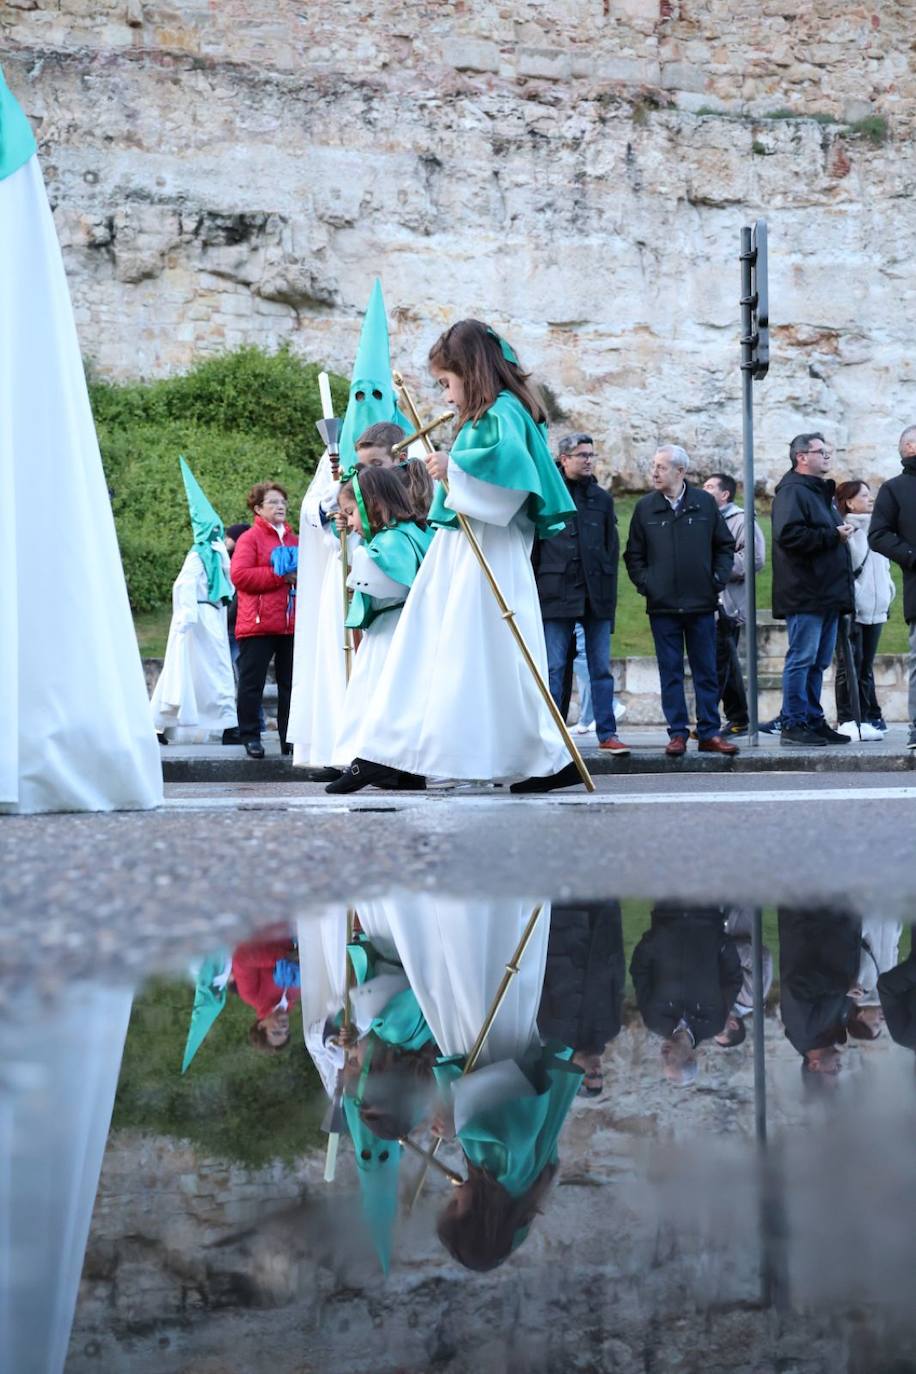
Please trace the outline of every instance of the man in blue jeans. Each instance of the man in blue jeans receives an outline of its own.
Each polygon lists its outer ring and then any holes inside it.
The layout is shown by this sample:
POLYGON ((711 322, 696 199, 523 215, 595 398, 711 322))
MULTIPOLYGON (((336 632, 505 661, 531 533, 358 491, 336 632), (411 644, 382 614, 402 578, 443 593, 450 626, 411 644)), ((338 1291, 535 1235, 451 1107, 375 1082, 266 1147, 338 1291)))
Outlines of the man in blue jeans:
POLYGON ((583 627, 593 710, 600 750, 620 756, 629 755, 630 749, 618 739, 614 706, 614 683, 610 668, 611 638, 616 610, 619 543, 613 498, 593 477, 594 447, 591 436, 577 432, 560 439, 558 463, 576 506, 576 516, 559 536, 535 541, 532 557, 545 631, 550 691, 562 711, 564 684, 574 645, 577 622, 583 627))
POLYGON ((720 593, 727 583, 733 568, 735 541, 712 495, 687 483, 688 455, 682 447, 668 443, 657 449, 650 474, 654 491, 640 499, 633 513, 624 560, 631 580, 645 598, 658 660, 662 705, 670 736, 664 753, 673 759, 686 753, 689 725, 684 687, 684 650, 691 665, 696 701, 698 750, 734 756, 738 748, 721 736, 718 710, 717 637, 715 616, 720 593))
POLYGON ((788 648, 784 664, 781 745, 813 747, 849 743, 849 737, 829 727, 820 704, 823 675, 833 658, 840 615, 854 611, 854 586, 847 542, 853 530, 841 518, 834 501, 835 482, 826 478, 832 458, 827 445, 821 433, 798 434, 789 444, 790 469, 777 485, 772 511, 773 617, 786 619, 788 648))

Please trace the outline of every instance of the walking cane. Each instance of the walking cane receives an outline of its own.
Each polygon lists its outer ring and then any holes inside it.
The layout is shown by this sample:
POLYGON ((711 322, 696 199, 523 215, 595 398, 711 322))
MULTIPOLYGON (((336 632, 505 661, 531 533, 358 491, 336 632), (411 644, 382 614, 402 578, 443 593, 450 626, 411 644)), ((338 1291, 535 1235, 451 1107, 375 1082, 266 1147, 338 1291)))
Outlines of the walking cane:
MULTIPOLYGON (((321 1127, 328 1133, 324 1178, 324 1182, 332 1182, 335 1178, 337 1158, 340 1136, 344 1120, 342 1107, 343 1085, 343 1071, 338 1076, 335 1092, 321 1127)), ((354 935, 355 910, 349 907, 346 916, 345 981, 342 1024, 344 1029, 348 1029, 351 1022, 350 993, 353 986, 353 970, 348 951, 354 935)))
MULTIPOLYGON (((342 425, 334 416, 328 373, 320 372, 318 382, 322 408, 323 420, 316 424, 327 446, 334 481, 339 480, 339 436, 342 425)), ((350 601, 347 583, 349 575, 347 533, 345 528, 339 532, 344 622, 349 611, 350 601)), ((343 647, 345 670, 345 681, 349 683, 351 672, 353 649, 353 634, 345 625, 343 647)))
MULTIPOLYGON (((526 925, 516 948, 506 968, 484 1021, 472 1047, 467 1056, 462 1071, 462 1077, 473 1072, 513 979, 519 972, 519 965, 544 909, 542 902, 533 911, 526 925)), ((426 1155, 427 1161, 421 1173, 407 1208, 409 1214, 415 1205, 423 1188, 430 1163, 437 1163, 435 1157, 442 1141, 441 1135, 428 1154, 416 1147, 417 1151, 426 1155)))
MULTIPOLYGON (((456 512, 458 523, 474 554, 496 600, 500 613, 510 630, 544 701, 560 733, 564 744, 588 792, 595 792, 595 785, 581 755, 517 624, 514 611, 510 609, 507 602, 469 521, 462 513, 456 512)), ((404 408, 416 431, 415 438, 420 438, 429 454, 436 452, 428 431, 432 426, 424 427, 420 415, 400 373, 394 371, 392 375, 395 386, 400 393, 404 408)), ((443 485, 447 491, 447 483, 443 478, 443 485)))

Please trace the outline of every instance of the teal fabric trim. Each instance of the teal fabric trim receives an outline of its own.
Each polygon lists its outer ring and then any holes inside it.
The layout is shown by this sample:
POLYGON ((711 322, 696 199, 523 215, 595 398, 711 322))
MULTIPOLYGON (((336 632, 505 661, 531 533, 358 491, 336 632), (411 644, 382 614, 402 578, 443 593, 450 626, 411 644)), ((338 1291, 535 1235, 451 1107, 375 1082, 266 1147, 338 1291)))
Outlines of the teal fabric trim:
MULTIPOLYGON (((524 509, 540 538, 548 538, 561 532, 575 512, 573 501, 548 447, 545 427, 539 426, 524 406, 513 393, 503 390, 479 421, 464 423, 457 436, 449 457, 468 475, 506 489, 529 493, 524 509)), ((445 506, 446 492, 438 483, 429 516, 430 523, 439 527, 454 528, 458 526, 457 515, 445 506)))
POLYGON ((0 180, 6 179, 20 169, 37 151, 37 144, 29 121, 7 85, 0 67, 0 180))
MULTIPOLYGON (((369 557, 393 580, 406 587, 411 587, 435 532, 429 529, 423 530, 413 522, 404 521, 380 531, 365 545, 369 557)), ((370 595, 357 591, 352 594, 350 609, 344 623, 351 629, 367 629, 381 612, 370 595)))

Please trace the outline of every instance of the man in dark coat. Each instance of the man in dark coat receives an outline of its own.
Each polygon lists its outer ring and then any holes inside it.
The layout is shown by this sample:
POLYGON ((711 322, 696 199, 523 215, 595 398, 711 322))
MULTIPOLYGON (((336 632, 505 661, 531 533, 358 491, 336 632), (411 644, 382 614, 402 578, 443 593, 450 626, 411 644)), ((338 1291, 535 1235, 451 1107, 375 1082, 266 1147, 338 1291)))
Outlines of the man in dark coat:
POLYGON ((645 598, 658 660, 662 705, 670 734, 665 753, 672 758, 685 754, 689 729, 684 683, 684 649, 691 665, 696 701, 698 749, 732 755, 738 752, 736 746, 722 738, 718 706, 719 696, 716 657, 716 612, 719 595, 731 576, 735 549, 734 539, 712 495, 685 482, 690 458, 679 445, 662 445, 655 454, 652 466, 653 492, 641 498, 633 512, 624 560, 631 580, 645 598))
POLYGON ((916 1051, 916 944, 907 959, 880 975, 877 986, 881 1006, 890 1035, 898 1044, 916 1051))
POLYGON ((854 529, 841 518, 834 501, 835 482, 826 479, 832 456, 821 433, 808 433, 793 437, 789 451, 791 468, 777 485, 772 511, 773 615, 787 621, 788 649, 784 663, 781 744, 815 746, 849 743, 849 737, 829 727, 820 704, 823 675, 833 658, 840 615, 854 611, 853 577, 847 542, 854 529))
POLYGON ((626 970, 623 942, 621 906, 618 901, 552 905, 545 975, 537 1021, 542 1040, 557 1039, 574 1050, 574 1061, 585 1070, 581 1094, 597 1097, 603 1086, 601 1055, 607 1044, 620 1033, 626 970))
POLYGON ((683 1086, 693 1081, 697 1071, 695 1046, 721 1032, 742 985, 743 975, 735 941, 727 937, 725 912, 719 907, 675 907, 659 903, 653 908, 650 929, 642 936, 633 953, 630 969, 639 1010, 648 1029, 663 1037, 662 1052, 665 1076, 683 1086))
POLYGON ((600 749, 622 756, 631 752, 618 738, 614 706, 614 682, 610 667, 611 640, 616 612, 619 542, 613 498, 593 476, 594 446, 591 437, 580 432, 563 437, 558 446, 558 461, 576 508, 576 516, 556 538, 535 541, 532 556, 545 631, 550 690, 560 710, 564 707, 564 680, 578 622, 583 627, 593 709, 600 749))
POLYGON ((839 1047, 847 1041, 847 1024, 856 1007, 849 995, 858 977, 862 944, 861 921, 845 912, 829 908, 781 908, 778 913, 780 989, 780 1010, 786 1036, 801 1056, 805 1071, 831 1077, 839 1073, 842 1063, 839 1047))
POLYGON ((908 668, 909 674, 908 711, 910 722, 908 749, 916 750, 916 424, 904 430, 899 441, 899 452, 903 469, 902 473, 882 484, 876 497, 868 537, 870 547, 903 567, 904 615, 908 625, 909 651, 908 668))

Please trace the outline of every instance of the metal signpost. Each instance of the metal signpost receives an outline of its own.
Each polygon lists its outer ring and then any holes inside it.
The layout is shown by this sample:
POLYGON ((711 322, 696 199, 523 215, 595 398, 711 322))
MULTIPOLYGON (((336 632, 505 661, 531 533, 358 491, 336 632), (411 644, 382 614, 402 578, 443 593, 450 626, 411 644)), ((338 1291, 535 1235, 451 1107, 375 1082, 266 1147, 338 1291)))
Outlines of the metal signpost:
POLYGON ((745 226, 740 230, 742 415, 743 421, 745 531, 745 562, 747 693, 749 720, 748 743, 755 746, 758 742, 757 639, 755 545, 755 486, 753 432, 753 383, 766 377, 769 364, 767 230, 766 220, 757 220, 753 226, 745 226))

